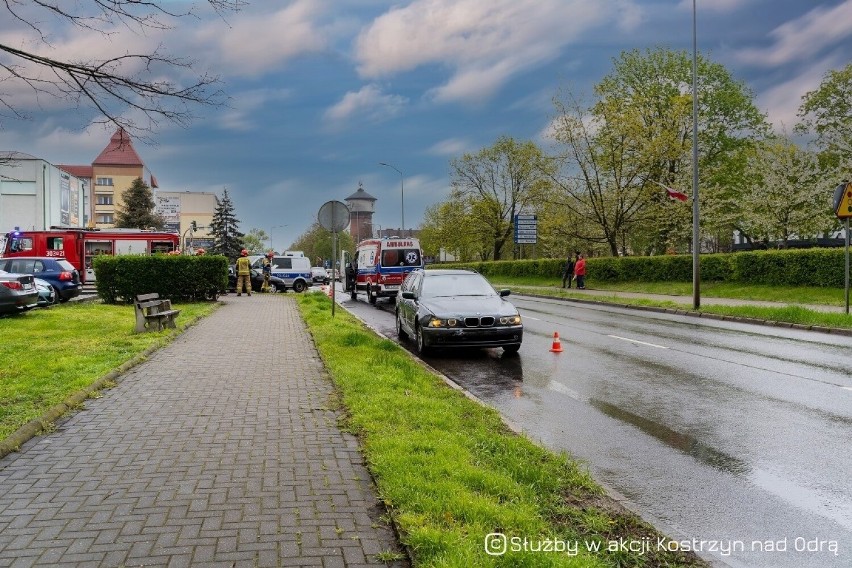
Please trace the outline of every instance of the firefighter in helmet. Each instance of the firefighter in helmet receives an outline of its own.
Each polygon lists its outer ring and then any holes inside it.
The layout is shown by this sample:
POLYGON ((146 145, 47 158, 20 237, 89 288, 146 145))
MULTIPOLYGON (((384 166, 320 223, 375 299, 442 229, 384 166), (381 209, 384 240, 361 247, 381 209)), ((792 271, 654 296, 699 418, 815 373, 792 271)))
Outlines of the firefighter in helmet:
POLYGON ((270 284, 271 273, 272 267, 272 259, 274 255, 273 251, 269 251, 264 257, 262 261, 263 284, 262 285, 261 291, 266 292, 271 292, 272 288, 270 284))
POLYGON ((251 274, 251 264, 249 259, 247 250, 243 249, 240 256, 236 262, 237 284, 236 288, 237 296, 241 296, 244 286, 247 290, 248 296, 251 296, 252 291, 250 278, 251 274))

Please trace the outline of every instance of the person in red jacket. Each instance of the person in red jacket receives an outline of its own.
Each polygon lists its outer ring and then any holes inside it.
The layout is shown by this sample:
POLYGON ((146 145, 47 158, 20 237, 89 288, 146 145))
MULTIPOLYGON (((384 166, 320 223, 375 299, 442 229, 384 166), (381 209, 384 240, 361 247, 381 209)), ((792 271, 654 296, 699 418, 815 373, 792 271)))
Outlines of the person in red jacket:
POLYGON ((577 282, 577 289, 585 289, 586 261, 584 257, 578 252, 577 257, 574 268, 574 272, 577 282))

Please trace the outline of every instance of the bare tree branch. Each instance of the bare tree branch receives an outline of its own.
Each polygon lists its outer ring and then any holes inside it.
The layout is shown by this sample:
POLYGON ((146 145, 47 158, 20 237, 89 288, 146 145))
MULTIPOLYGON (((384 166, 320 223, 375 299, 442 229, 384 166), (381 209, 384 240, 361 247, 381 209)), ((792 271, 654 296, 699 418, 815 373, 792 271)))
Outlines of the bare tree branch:
MULTIPOLYGON (((89 108, 101 116, 95 122, 110 123, 130 131, 150 130, 151 126, 165 120, 184 126, 195 117, 189 108, 196 105, 219 105, 225 102, 224 93, 216 87, 219 77, 200 72, 187 84, 179 84, 163 78, 171 71, 192 71, 194 62, 189 59, 167 55, 160 45, 152 53, 126 53, 101 59, 82 61, 49 57, 28 49, 0 43, 0 84, 31 89, 37 98, 50 97, 68 100, 75 108, 89 108), (127 115, 130 110, 141 112, 149 122, 148 126, 137 123, 127 115)), ((179 12, 168 9, 159 2, 148 0, 83 0, 72 3, 62 3, 55 0, 2 0, 0 12, 4 9, 16 20, 37 34, 41 44, 50 45, 43 23, 34 15, 38 10, 73 26, 107 36, 111 33, 106 29, 119 23, 139 31, 170 29, 169 19, 197 17, 193 11, 179 12)), ((28 117, 5 92, 0 92, 0 116, 20 120, 28 117)), ((247 0, 206 0, 221 18, 246 6, 247 0)))

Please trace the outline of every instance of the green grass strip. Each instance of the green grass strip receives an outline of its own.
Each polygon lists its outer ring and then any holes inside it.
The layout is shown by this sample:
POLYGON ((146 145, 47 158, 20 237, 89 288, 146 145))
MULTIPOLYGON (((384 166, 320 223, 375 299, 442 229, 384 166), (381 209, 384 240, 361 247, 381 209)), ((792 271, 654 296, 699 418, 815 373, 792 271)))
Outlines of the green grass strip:
POLYGON ((97 302, 75 302, 45 309, 37 309, 21 314, 0 318, 0 390, 0 441, 30 421, 38 419, 50 409, 62 403, 71 395, 89 387, 100 378, 153 346, 165 344, 193 322, 215 309, 216 303, 180 304, 181 313, 176 320, 178 330, 149 333, 134 334, 135 318, 133 306, 107 305, 97 302))
POLYGON ((417 566, 433 567, 522 566, 704 566, 696 557, 656 550, 656 531, 631 514, 614 506, 582 466, 566 455, 556 455, 508 429, 496 411, 475 403, 431 373, 394 342, 376 335, 342 309, 332 318, 330 300, 322 294, 297 295, 300 309, 339 393, 346 416, 344 427, 357 434, 379 491, 417 566), (494 532, 536 543, 577 543, 576 553, 514 551, 511 542, 505 555, 492 556, 485 553, 485 536, 494 532), (620 538, 634 542, 653 537, 653 550, 641 552, 605 549, 620 538), (598 553, 586 549, 595 542, 603 548, 598 553))
MULTIPOLYGON (((699 310, 693 310, 692 305, 672 300, 663 300, 627 297, 623 296, 591 295, 560 288, 559 286, 549 287, 514 284, 510 287, 513 293, 571 299, 622 305, 666 308, 735 317, 827 328, 852 329, 852 315, 839 312, 823 312, 796 305, 784 305, 782 300, 767 300, 763 296, 762 301, 779 301, 779 307, 765 306, 706 304, 701 306, 699 310)), ((620 286, 617 291, 626 292, 654 293, 640 287, 632 288, 620 286)), ((826 302, 808 301, 807 297, 800 296, 797 303, 810 304, 818 304, 826 302)), ((498 289, 509 287, 509 283, 502 281, 493 285, 498 289)), ((747 298, 734 299, 755 299, 753 294, 743 293, 747 298)), ((788 292, 780 295, 789 296, 788 292)), ((735 297, 733 296, 715 296, 719 297, 735 297)))

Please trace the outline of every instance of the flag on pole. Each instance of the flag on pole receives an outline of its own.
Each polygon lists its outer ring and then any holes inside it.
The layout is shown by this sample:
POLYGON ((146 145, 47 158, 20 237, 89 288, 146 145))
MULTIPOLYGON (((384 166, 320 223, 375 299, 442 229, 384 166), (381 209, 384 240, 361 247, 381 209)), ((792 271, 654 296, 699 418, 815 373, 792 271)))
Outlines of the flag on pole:
POLYGON ((653 180, 650 180, 654 183, 665 189, 669 197, 684 202, 688 200, 688 195, 684 193, 662 184, 653 180))

